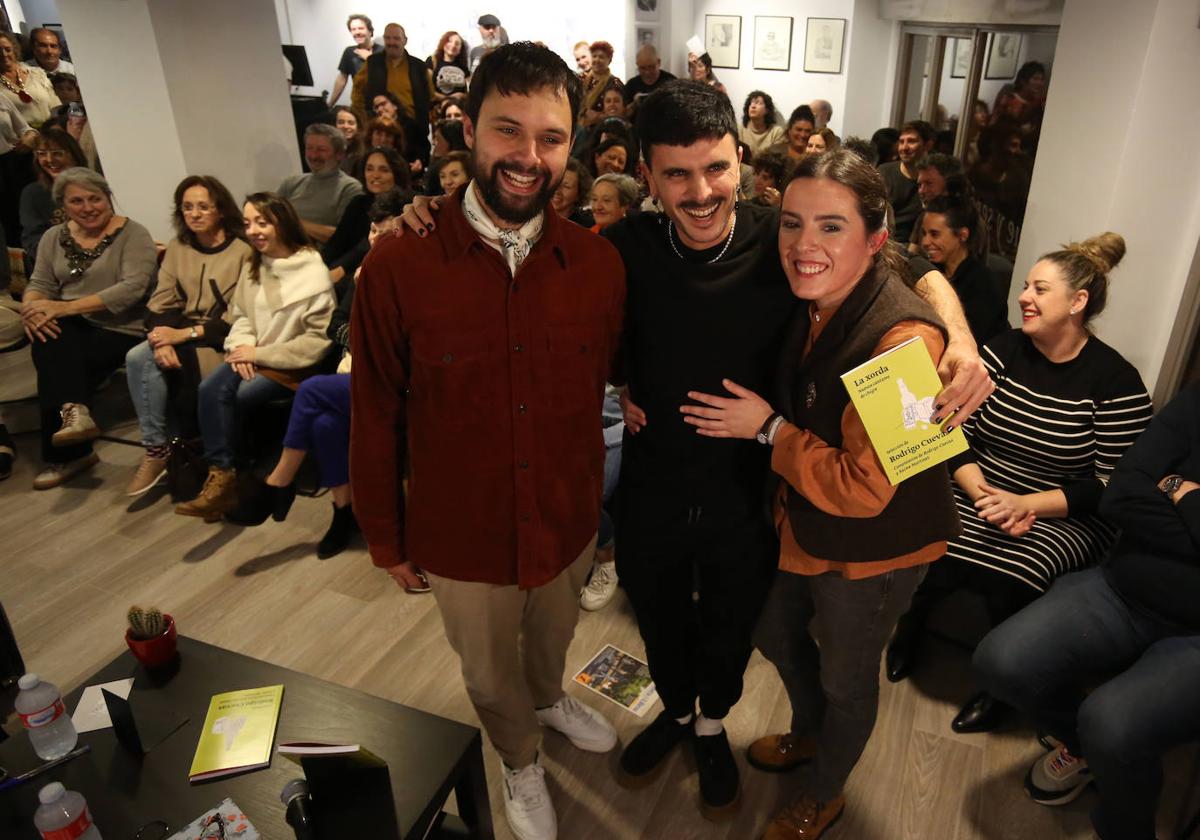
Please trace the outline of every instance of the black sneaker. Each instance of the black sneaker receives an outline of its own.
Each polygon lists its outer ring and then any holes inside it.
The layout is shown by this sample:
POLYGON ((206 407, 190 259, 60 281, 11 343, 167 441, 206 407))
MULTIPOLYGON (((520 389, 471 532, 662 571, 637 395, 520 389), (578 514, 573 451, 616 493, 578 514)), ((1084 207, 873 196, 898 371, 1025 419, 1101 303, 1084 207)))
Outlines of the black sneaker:
POLYGON ((711 821, 722 821, 731 818, 740 805, 739 773, 725 733, 723 729, 719 734, 708 736, 696 736, 692 742, 699 778, 702 815, 711 821))
POLYGON ((650 783, 664 764, 664 760, 678 744, 691 736, 693 729, 692 721, 682 725, 667 712, 663 710, 658 717, 626 746, 620 758, 620 781, 624 786, 632 788, 642 787, 650 783))

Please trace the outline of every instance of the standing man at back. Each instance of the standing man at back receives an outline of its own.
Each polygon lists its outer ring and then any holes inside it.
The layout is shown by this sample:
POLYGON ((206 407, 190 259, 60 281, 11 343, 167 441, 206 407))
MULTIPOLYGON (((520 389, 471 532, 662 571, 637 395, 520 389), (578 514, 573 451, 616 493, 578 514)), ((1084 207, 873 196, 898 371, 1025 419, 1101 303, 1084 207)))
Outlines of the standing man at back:
POLYGON ((358 72, 370 56, 383 52, 383 45, 373 42, 373 25, 370 18, 361 14, 352 14, 347 21, 347 28, 355 43, 344 50, 337 68, 338 72, 328 104, 330 108, 334 107, 341 96, 348 82, 356 77, 358 72))
POLYGON ((936 135, 931 125, 923 121, 913 121, 905 124, 901 129, 897 149, 900 160, 882 164, 879 168, 889 192, 889 200, 894 212, 894 228, 891 239, 904 244, 909 241, 918 216, 921 212, 922 206, 918 190, 916 164, 932 150, 936 135))
POLYGON ((370 56, 355 76, 352 97, 352 105, 361 115, 370 113, 367 103, 374 103, 375 97, 388 92, 396 96, 400 104, 398 117, 403 127, 405 139, 404 155, 410 163, 428 163, 430 147, 429 138, 429 115, 433 92, 433 83, 423 61, 406 53, 407 38, 404 28, 396 23, 388 23, 384 31, 384 52, 370 56))
POLYGON ((402 582, 406 560, 426 569, 451 646, 459 655, 468 695, 502 761, 506 816, 518 840, 553 840, 557 820, 537 755, 542 725, 557 730, 581 749, 605 753, 616 744, 616 732, 601 714, 564 693, 561 679, 579 611, 578 596, 593 562, 605 453, 598 415, 621 327, 625 288, 622 261, 611 244, 546 209, 563 176, 583 90, 577 76, 551 50, 525 42, 498 48, 483 58, 471 81, 463 128, 477 177, 445 202, 435 231, 382 243, 364 261, 350 330, 355 367, 352 383, 351 481, 356 510, 373 561, 402 582))

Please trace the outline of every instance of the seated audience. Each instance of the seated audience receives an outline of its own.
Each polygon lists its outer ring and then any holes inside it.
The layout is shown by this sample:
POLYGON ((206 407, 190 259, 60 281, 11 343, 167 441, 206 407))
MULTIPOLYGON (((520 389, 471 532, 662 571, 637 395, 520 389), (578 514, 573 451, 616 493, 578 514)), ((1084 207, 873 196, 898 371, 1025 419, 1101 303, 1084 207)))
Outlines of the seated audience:
POLYGON ((348 17, 346 25, 354 43, 343 50, 337 69, 337 74, 328 103, 331 109, 340 98, 348 82, 354 79, 366 60, 372 55, 383 51, 383 45, 373 41, 374 29, 370 18, 361 14, 353 14, 348 17))
POLYGON ((473 176, 472 171, 470 154, 464 151, 454 151, 444 156, 435 164, 437 181, 443 195, 453 194, 459 187, 469 182, 473 176))
POLYGON ((877 130, 871 137, 870 142, 876 150, 876 165, 880 166, 884 164, 898 160, 898 151, 899 133, 895 128, 885 127, 877 130))
POLYGON ((41 422, 42 459, 46 468, 34 479, 34 489, 50 489, 99 463, 90 442, 101 434, 89 411, 93 389, 123 363, 129 350, 141 341, 144 306, 155 276, 157 251, 147 228, 114 212, 110 185, 94 170, 78 167, 65 170, 54 181, 53 200, 64 208, 68 221, 51 227, 41 239, 34 270, 24 294, 21 315, 36 369, 41 422))
POLYGON ((438 120, 455 120, 461 122, 465 113, 465 103, 462 96, 449 96, 442 100, 437 104, 435 112, 438 120))
POLYGON ((384 117, 376 117, 368 122, 364 134, 364 144, 365 148, 384 147, 390 147, 399 151, 403 149, 405 144, 403 128, 397 121, 384 117))
POLYGON ((754 185, 754 196, 752 203, 776 207, 780 205, 783 187, 790 172, 791 164, 787 156, 778 152, 765 151, 755 156, 753 161, 754 185))
POLYGON ((311 172, 286 177, 279 188, 279 196, 288 202, 301 219, 307 237, 323 243, 328 240, 352 199, 363 192, 359 181, 339 169, 339 164, 345 155, 346 143, 344 135, 331 125, 316 123, 308 126, 305 131, 304 155, 311 172))
POLYGON ((351 173, 354 168, 363 149, 364 143, 364 127, 360 120, 358 115, 352 108, 338 105, 332 109, 335 120, 334 125, 342 134, 346 141, 346 150, 340 166, 343 172, 351 173))
POLYGON ((889 190, 889 201, 894 213, 893 240, 899 242, 908 242, 921 209, 921 203, 917 188, 916 163, 928 154, 934 141, 934 131, 928 123, 921 121, 907 122, 901 129, 897 145, 899 160, 880 164, 879 169, 889 190))
POLYGON ((56 73, 70 74, 73 78, 77 75, 73 64, 62 57, 62 46, 60 38, 56 31, 45 27, 37 27, 29 31, 28 35, 32 57, 25 62, 28 66, 38 67, 51 77, 56 73))
POLYGON ((448 97, 461 95, 466 92, 469 82, 468 50, 464 40, 456 31, 447 31, 440 38, 432 55, 427 58, 425 63, 433 89, 433 100, 435 104, 443 101, 448 97))
POLYGON ((431 159, 436 159, 455 151, 469 151, 464 134, 462 120, 443 119, 436 122, 433 131, 433 142, 431 154, 431 159))
POLYGON ((398 123, 400 119, 401 113, 403 107, 399 98, 392 91, 383 91, 376 94, 371 101, 371 111, 376 117, 388 119, 398 123))
POLYGON ((811 155, 818 155, 828 151, 834 151, 840 147, 840 140, 834 132, 828 128, 823 128, 815 131, 810 137, 807 146, 807 153, 811 155))
POLYGON ((615 85, 610 85, 604 91, 600 100, 600 106, 601 118, 624 118, 626 114, 625 93, 615 85))
POLYGON ((793 160, 799 160, 807 155, 808 140, 815 130, 815 119, 810 108, 806 105, 799 105, 790 115, 787 126, 784 140, 769 149, 773 151, 778 151, 783 153, 793 160))
POLYGON ((749 148, 752 158, 784 141, 785 137, 784 128, 778 125, 774 102, 770 95, 760 90, 755 90, 748 95, 743 105, 742 123, 739 129, 739 140, 749 148))
POLYGON ((0 31, 0 98, 8 99, 30 126, 38 130, 51 115, 52 109, 61 104, 45 71, 39 66, 30 66, 22 63, 21 44, 13 33, 0 31))
POLYGON ((981 345, 1008 329, 1008 290, 998 284, 984 262, 974 256, 984 235, 978 213, 969 197, 944 195, 932 200, 927 206, 921 218, 922 232, 921 244, 925 254, 948 280, 957 294, 976 342, 981 345))
POLYGON ((595 223, 591 214, 585 207, 590 195, 593 177, 586 167, 578 159, 570 158, 562 179, 551 200, 551 207, 558 215, 584 227, 592 227, 595 223))
MULTIPOLYGON (((1095 565, 1113 544, 1117 528, 1099 512, 1100 497, 1116 463, 1145 427, 1151 416, 1151 400, 1135 367, 1090 332, 1087 324, 1105 309, 1109 274, 1126 251, 1122 237, 1109 233, 1043 255, 1031 270, 1019 299, 1023 326, 993 338, 980 352, 997 386, 994 394, 964 426, 971 449, 950 462, 963 533, 951 541, 944 560, 933 567, 895 631, 887 656, 888 679, 901 680, 913 668, 923 625, 932 606, 948 592, 964 587, 983 595, 994 627, 1043 594, 1057 577, 1095 565)), ((1008 707, 985 692, 974 696, 955 718, 952 727, 959 732, 991 731, 1005 715, 1008 707)))
POLYGON ((365 190, 352 198, 333 233, 320 249, 321 257, 330 270, 330 277, 341 294, 343 278, 352 276, 369 249, 368 234, 370 225, 369 211, 376 197, 398 188, 408 192, 411 188, 411 178, 408 164, 395 149, 383 146, 369 149, 363 156, 355 175, 365 190))
POLYGON ((652 45, 647 44, 639 48, 635 56, 637 75, 626 81, 624 94, 629 107, 626 116, 631 119, 636 115, 636 110, 642 99, 666 83, 675 79, 674 75, 661 69, 661 61, 657 49, 652 45))
POLYGON ((689 72, 689 78, 693 81, 702 83, 714 88, 723 94, 727 94, 726 88, 717 78, 713 72, 711 56, 707 52, 697 56, 689 56, 688 66, 689 72))
POLYGON ((199 421, 209 473, 198 498, 175 507, 175 513, 215 522, 238 504, 236 477, 237 447, 243 418, 248 410, 290 396, 301 380, 314 373, 330 345, 326 332, 336 302, 328 271, 305 234, 299 215, 284 198, 267 192, 249 195, 242 210, 246 235, 254 251, 235 289, 232 310, 233 323, 224 343, 225 361, 199 384, 199 421))
MULTIPOLYGON (((934 199, 944 195, 961 196, 970 196, 972 191, 961 162, 953 156, 935 152, 920 159, 915 165, 917 176, 917 193, 923 209, 934 199)), ((909 242, 909 252, 919 253, 921 240, 923 233, 923 215, 918 215, 909 242)), ((973 255, 981 257, 986 254, 986 234, 979 237, 978 247, 972 250, 973 255)))
POLYGON ((160 265, 156 287, 147 304, 147 339, 129 350, 124 360, 131 398, 138 417, 145 452, 127 488, 127 496, 142 495, 167 474, 169 427, 174 425, 176 434, 186 439, 197 438, 197 390, 202 379, 223 362, 222 352, 232 319, 230 303, 241 274, 251 260, 252 250, 243 237, 242 213, 226 187, 212 176, 188 176, 175 189, 173 220, 176 236, 168 245, 160 265))
POLYGON ((1155 838, 1155 815, 1163 782, 1162 756, 1171 748, 1200 738, 1196 701, 1200 689, 1200 499, 1200 385, 1192 383, 1169 403, 1117 463, 1101 501, 1100 511, 1121 534, 1102 566, 1061 577, 1040 599, 993 630, 976 649, 974 664, 991 691, 1029 716, 1040 730, 1058 742, 1026 773, 1025 788, 1034 801, 1048 806, 1069 803, 1094 781, 1099 796, 1090 818, 1099 838, 1109 840, 1155 838))
POLYGON ((602 141, 587 159, 588 167, 594 177, 607 173, 628 174, 636 163, 631 149, 623 139, 616 137, 612 137, 602 141))
POLYGON ((590 207, 594 222, 592 232, 598 232, 624 218, 638 199, 639 191, 637 183, 632 177, 619 173, 602 173, 593 181, 590 194, 590 207))
POLYGON ((21 245, 25 252, 27 272, 31 274, 36 261, 39 244, 44 232, 66 220, 64 209, 53 199, 52 188, 55 178, 67 169, 86 166, 84 154, 73 137, 61 128, 45 128, 33 143, 33 169, 37 179, 26 186, 20 194, 21 245))
POLYGON ((31 151, 39 133, 27 124, 17 109, 6 99, 0 98, 0 185, 3 189, 3 194, 0 198, 0 225, 6 240, 20 242, 21 232, 19 221, 19 199, 23 185, 29 183, 31 176, 31 151))
POLYGON ((42 130, 54 126, 64 129, 76 139, 84 153, 86 161, 83 165, 101 172, 93 131, 84 106, 81 92, 75 76, 65 73, 56 73, 51 78, 53 88, 62 104, 52 110, 51 117, 42 125, 42 130), (77 104, 78 108, 72 108, 72 104, 77 104))
POLYGON ((605 41, 597 41, 590 45, 591 66, 584 81, 584 99, 581 107, 580 122, 583 127, 590 127, 603 118, 601 101, 604 93, 611 86, 616 85, 617 89, 623 91, 623 85, 611 73, 609 68, 614 52, 612 45, 605 41))

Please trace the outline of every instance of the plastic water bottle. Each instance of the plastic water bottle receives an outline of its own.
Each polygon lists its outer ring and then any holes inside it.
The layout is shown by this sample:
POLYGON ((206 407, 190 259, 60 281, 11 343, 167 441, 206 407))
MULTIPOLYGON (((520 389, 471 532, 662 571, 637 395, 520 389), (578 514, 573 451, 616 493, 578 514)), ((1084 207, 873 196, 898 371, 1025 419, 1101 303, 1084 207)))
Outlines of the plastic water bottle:
POLYGON ((15 708, 29 734, 32 746, 39 757, 45 760, 51 760, 63 756, 74 748, 78 739, 77 733, 69 716, 66 712, 59 690, 55 685, 40 680, 37 674, 29 673, 21 677, 18 683, 20 690, 15 702, 15 708))
POLYGON ((77 791, 68 791, 59 781, 43 786, 38 795, 40 804, 34 815, 35 826, 44 840, 102 840, 101 834, 92 822, 85 798, 77 791))

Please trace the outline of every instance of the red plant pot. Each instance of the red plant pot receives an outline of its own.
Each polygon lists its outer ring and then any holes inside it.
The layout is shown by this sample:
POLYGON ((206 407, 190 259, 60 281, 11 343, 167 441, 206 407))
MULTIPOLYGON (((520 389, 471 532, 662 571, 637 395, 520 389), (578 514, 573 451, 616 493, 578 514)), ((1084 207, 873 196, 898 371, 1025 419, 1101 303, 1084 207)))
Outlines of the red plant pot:
POLYGON ((154 638, 143 640, 134 638, 131 628, 126 630, 125 638, 128 646, 138 660, 146 667, 153 667, 163 665, 172 659, 176 652, 177 644, 177 634, 175 622, 171 615, 164 614, 168 626, 163 632, 154 638))

